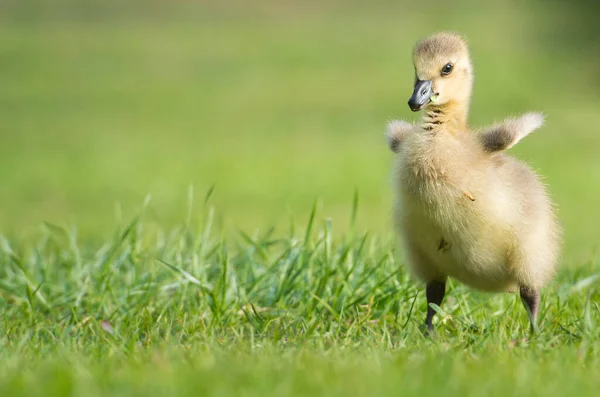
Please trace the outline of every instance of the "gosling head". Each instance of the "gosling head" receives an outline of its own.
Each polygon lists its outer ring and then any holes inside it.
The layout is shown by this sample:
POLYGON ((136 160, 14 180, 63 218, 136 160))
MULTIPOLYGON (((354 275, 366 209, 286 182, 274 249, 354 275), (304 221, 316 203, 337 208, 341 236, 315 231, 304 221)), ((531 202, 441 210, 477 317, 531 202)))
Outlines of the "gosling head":
POLYGON ((414 91, 408 102, 410 109, 415 112, 421 110, 430 104, 443 105, 452 102, 461 102, 468 103, 471 92, 473 76, 471 63, 466 42, 458 35, 451 33, 437 33, 422 40, 416 44, 413 53, 413 62, 415 70, 415 80, 414 91))

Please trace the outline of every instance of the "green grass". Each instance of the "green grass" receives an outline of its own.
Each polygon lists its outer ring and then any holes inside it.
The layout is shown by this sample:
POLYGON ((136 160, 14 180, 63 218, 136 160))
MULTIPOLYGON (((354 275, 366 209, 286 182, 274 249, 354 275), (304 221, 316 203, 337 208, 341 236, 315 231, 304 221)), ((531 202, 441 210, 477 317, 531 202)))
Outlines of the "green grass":
POLYGON ((600 385, 600 269, 597 260, 600 179, 597 78, 599 63, 594 4, 458 0, 448 3, 265 0, 251 4, 236 0, 205 2, 133 0, 127 2, 61 0, 5 1, 0 4, 0 391, 0 396, 121 396, 198 395, 295 396, 306 395, 596 395, 600 385), (529 340, 526 314, 515 295, 484 295, 453 282, 437 319, 438 337, 427 339, 420 333, 425 307, 423 288, 408 277, 391 232, 390 154, 383 140, 384 125, 392 118, 414 119, 406 104, 413 82, 409 48, 421 36, 448 28, 468 36, 477 73, 470 121, 477 126, 532 109, 547 113, 546 126, 510 151, 543 174, 559 207, 566 238, 559 274, 543 293, 540 335, 529 340))
POLYGON ((420 331, 426 303, 420 286, 411 281, 388 240, 360 233, 344 224, 344 237, 335 238, 333 222, 312 217, 300 233, 245 235, 242 231, 236 240, 222 240, 212 228, 212 210, 206 210, 201 221, 190 221, 170 231, 146 229, 142 217, 116 231, 113 239, 98 247, 78 243, 76 233, 51 225, 30 244, 3 238, 0 245, 2 320, 0 393, 9 396, 116 395, 223 395, 297 396, 309 394, 357 395, 437 395, 530 395, 594 394, 600 384, 600 346, 599 269, 596 265, 563 271, 543 296, 540 335, 528 340, 528 320, 516 295, 481 295, 453 282, 437 319, 437 337, 425 338, 420 331))

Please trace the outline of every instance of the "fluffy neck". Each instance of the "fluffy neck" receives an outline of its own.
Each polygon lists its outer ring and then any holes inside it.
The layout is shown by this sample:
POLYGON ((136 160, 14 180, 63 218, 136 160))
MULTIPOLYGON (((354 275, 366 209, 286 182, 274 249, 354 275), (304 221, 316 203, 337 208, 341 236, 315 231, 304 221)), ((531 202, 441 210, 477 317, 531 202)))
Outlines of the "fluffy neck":
POLYGON ((458 133, 468 131, 468 115, 473 82, 472 68, 470 62, 465 69, 462 84, 462 89, 457 91, 454 98, 442 104, 437 104, 430 103, 425 110, 422 121, 422 129, 425 131, 431 131, 434 133, 443 131, 451 133, 458 133))
POLYGON ((438 105, 430 104, 426 109, 423 115, 422 122, 422 129, 425 131, 437 132, 444 131, 451 133, 465 131, 468 129, 468 113, 469 105, 468 100, 456 101, 457 100, 438 105))

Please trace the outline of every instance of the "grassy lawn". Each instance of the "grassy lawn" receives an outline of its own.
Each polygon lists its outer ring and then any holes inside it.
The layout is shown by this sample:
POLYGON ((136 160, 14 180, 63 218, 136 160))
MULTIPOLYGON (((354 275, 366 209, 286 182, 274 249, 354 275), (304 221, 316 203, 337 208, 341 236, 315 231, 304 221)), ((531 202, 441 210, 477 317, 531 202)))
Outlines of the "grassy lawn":
POLYGON ((526 315, 516 295, 490 296, 469 292, 464 286, 453 284, 439 316, 437 337, 425 339, 420 330, 426 301, 395 257, 389 241, 349 230, 344 238, 335 238, 332 221, 309 221, 305 236, 242 235, 237 245, 214 237, 209 211, 204 223, 182 225, 169 233, 146 231, 143 222, 137 220, 118 231, 112 239, 95 250, 80 245, 73 234, 51 225, 34 245, 2 240, 0 258, 5 265, 2 271, 2 368, 0 384, 1 395, 100 395, 227 395, 294 396, 318 394, 349 395, 439 395, 532 395, 594 395, 600 385, 600 319, 597 266, 564 270, 542 299, 541 334, 529 341, 526 315))
POLYGON ((0 5, 0 353, 0 396, 72 396, 237 395, 254 396, 347 395, 596 395, 600 387, 600 266, 597 261, 600 179, 598 70, 600 63, 594 5, 503 1, 487 4, 461 0, 446 5, 325 1, 198 2, 150 0, 127 3, 65 0, 55 2, 9 0, 0 5), (438 319, 438 337, 426 340, 419 330, 425 306, 422 287, 411 282, 391 234, 390 158, 382 134, 388 119, 415 119, 406 106, 412 84, 411 45, 421 36, 448 28, 468 36, 477 73, 471 120, 476 126, 534 109, 547 113, 547 125, 511 150, 542 174, 558 204, 566 238, 560 273, 544 292, 540 335, 527 341, 527 318, 516 295, 482 295, 453 282, 438 319))

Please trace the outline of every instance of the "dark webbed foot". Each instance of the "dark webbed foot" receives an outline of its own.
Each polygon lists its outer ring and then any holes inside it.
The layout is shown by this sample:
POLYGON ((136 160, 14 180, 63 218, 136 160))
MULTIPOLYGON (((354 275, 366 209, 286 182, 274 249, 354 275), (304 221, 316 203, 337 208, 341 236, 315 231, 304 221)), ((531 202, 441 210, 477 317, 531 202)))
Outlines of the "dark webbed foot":
POLYGON ((531 288, 522 286, 520 289, 520 297, 527 312, 529 318, 531 329, 532 334, 536 333, 537 329, 537 318, 539 310, 540 302, 540 293, 538 290, 531 288))

